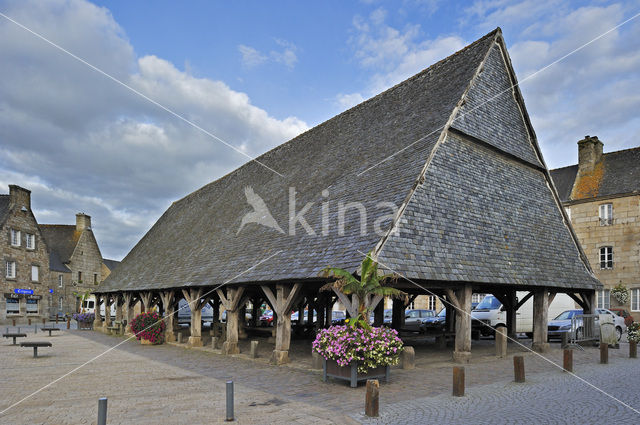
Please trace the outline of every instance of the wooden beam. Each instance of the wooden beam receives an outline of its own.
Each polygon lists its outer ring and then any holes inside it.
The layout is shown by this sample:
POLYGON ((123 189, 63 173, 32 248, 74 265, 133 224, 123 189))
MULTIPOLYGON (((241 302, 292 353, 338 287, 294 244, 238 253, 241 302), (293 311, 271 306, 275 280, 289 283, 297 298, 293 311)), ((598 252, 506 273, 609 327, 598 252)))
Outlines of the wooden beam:
POLYGON ((335 288, 333 288, 334 293, 335 292, 342 304, 344 304, 346 309, 350 316, 350 317, 355 318, 357 315, 357 309, 354 309, 351 300, 349 300, 348 296, 341 292, 335 288))
POLYGON ((277 307, 276 308, 277 304, 276 298, 272 290, 266 285, 261 285, 261 288, 273 310, 277 314, 278 314, 277 307))
POLYGON ((580 297, 573 293, 568 293, 567 295, 575 301, 581 308, 582 306, 583 311, 585 311, 587 310, 587 306, 585 304, 584 300, 580 297))
POLYGON ((453 290, 449 288, 445 288, 445 292, 450 302, 454 306, 456 310, 460 310, 461 308, 460 302, 456 296, 453 290))
POLYGON ((531 291, 521 300, 517 303, 515 310, 517 311, 523 304, 533 296, 534 296, 534 292, 532 291, 531 291))
POLYGON ((286 312, 290 310, 294 303, 302 286, 300 283, 295 283, 292 288, 284 304, 284 312, 286 312))

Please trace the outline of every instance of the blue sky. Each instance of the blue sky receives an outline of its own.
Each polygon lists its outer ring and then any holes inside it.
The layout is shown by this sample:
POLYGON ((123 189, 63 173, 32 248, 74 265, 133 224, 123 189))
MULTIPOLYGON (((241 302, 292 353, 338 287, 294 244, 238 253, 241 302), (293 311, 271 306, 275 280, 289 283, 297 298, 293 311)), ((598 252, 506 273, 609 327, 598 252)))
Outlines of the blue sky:
MULTIPOLYGON (((162 2, 56 0, 48 2, 0 0, 0 11, 215 134, 249 155, 257 155, 407 78, 500 26, 507 42, 521 88, 547 164, 553 168, 577 162, 576 142, 586 134, 599 136, 608 152, 640 145, 640 90, 640 17, 531 78, 527 77, 639 12, 640 1, 594 2, 481 0, 460 2, 431 0, 332 2, 162 2)), ((14 183, 32 189, 35 215, 41 223, 73 223, 75 213, 82 210, 94 217, 94 228, 105 256, 121 259, 173 201, 236 168, 248 158, 211 139, 0 17, 0 188, 14 183)))

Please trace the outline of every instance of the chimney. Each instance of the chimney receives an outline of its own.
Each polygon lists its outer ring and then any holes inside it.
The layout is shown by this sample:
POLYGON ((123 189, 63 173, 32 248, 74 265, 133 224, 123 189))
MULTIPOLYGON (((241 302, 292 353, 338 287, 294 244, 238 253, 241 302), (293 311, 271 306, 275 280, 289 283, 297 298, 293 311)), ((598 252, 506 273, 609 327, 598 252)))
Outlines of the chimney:
POLYGON ((578 141, 578 152, 579 156, 578 163, 579 168, 578 172, 582 174, 592 172, 597 164, 601 161, 603 153, 603 143, 599 140, 597 136, 590 137, 588 134, 584 139, 578 141))
POLYGON ((14 207, 20 209, 24 208, 27 210, 31 210, 30 201, 30 197, 31 191, 16 185, 9 185, 10 197, 10 204, 14 207))
POLYGON ((90 216, 83 213, 79 213, 77 214, 76 215, 76 231, 91 230, 91 218, 90 216))

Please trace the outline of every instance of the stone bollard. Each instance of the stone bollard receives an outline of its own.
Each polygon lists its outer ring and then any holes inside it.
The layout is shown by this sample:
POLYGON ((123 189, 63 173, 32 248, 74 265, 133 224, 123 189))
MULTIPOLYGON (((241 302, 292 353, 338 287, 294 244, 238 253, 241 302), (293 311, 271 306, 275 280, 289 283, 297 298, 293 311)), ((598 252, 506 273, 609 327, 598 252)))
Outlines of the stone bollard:
POLYGON ((180 344, 182 343, 182 332, 178 332, 176 336, 177 336, 177 343, 180 344))
POLYGON ((312 350, 312 369, 322 369, 323 367, 323 357, 318 353, 312 350))
POLYGON ((249 353, 250 358, 257 358, 258 356, 258 349, 259 341, 253 340, 252 342, 251 340, 250 351, 250 355, 249 353))
POLYGON ((600 364, 608 364, 608 344, 606 343, 600 343, 600 364))
POLYGON ((465 390, 465 372, 464 367, 453 367, 453 388, 452 395, 455 397, 463 397, 465 390))
POLYGON ((378 380, 368 379, 366 383, 365 413, 366 416, 371 417, 379 417, 379 384, 378 380))
POLYGON ((406 370, 414 369, 415 367, 415 352, 414 347, 410 346, 405 346, 401 355, 402 355, 402 369, 408 369, 406 370))
POLYGON ((514 381, 520 383, 525 382, 525 372, 524 357, 522 356, 514 356, 513 360, 514 366, 514 381))
POLYGON ((571 349, 564 349, 563 356, 563 367, 564 371, 571 372, 573 372, 573 350, 571 349))
POLYGON ((632 358, 637 358, 637 342, 635 342, 631 341, 633 342, 629 342, 629 357, 632 358))
POLYGON ((214 336, 214 337, 211 338, 211 349, 216 350, 214 349, 218 349, 219 338, 214 336))
POLYGON ((504 326, 497 326, 495 334, 495 343, 496 355, 498 358, 502 358, 506 357, 507 353, 507 328, 504 326))

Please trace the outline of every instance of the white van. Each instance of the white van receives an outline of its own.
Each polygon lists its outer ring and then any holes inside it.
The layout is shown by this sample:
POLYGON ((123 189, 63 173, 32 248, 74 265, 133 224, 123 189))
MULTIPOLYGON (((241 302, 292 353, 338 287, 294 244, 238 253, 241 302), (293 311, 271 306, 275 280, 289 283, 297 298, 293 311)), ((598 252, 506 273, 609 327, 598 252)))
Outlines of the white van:
MULTIPOLYGON (((471 313, 472 318, 489 325, 493 328, 499 325, 507 326, 506 310, 502 309, 502 304, 494 295, 488 294, 481 301, 471 313)), ((516 333, 526 333, 530 338, 533 333, 533 295, 516 311, 516 333)), ((565 310, 570 310, 575 308, 575 301, 566 294, 558 293, 549 307, 548 315, 550 321, 565 310)), ((475 328, 479 329, 482 335, 493 335, 493 329, 477 324, 471 323, 475 328)), ((528 291, 521 291, 517 293, 517 299, 521 300, 528 295, 528 291)))
MULTIPOLYGON (((95 313, 95 302, 96 300, 94 295, 90 295, 86 300, 82 301, 81 312, 88 313, 95 313)), ((111 318, 115 320, 116 311, 116 307, 114 302, 110 309, 111 318)), ((104 320, 105 314, 105 305, 104 303, 100 305, 100 310, 101 316, 104 320)))

